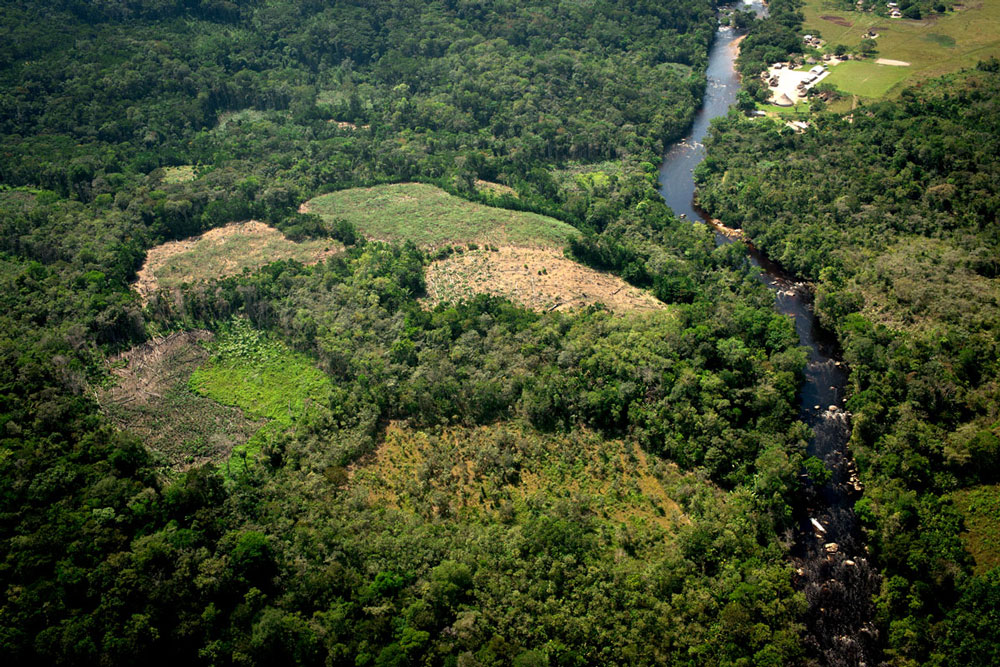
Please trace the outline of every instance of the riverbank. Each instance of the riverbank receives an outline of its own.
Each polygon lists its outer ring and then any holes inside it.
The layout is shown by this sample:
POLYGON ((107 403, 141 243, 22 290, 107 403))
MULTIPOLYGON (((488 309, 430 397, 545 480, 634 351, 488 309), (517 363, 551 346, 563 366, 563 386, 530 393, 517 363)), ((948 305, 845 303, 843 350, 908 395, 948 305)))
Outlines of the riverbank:
POLYGON ((789 558, 796 572, 794 584, 808 599, 806 640, 815 659, 826 664, 878 664, 879 636, 873 622, 874 613, 873 598, 881 584, 876 570, 871 566, 852 506, 859 497, 856 468, 848 446, 852 426, 849 414, 844 410, 848 373, 839 356, 836 339, 821 327, 813 311, 813 293, 809 284, 794 277, 759 251, 745 232, 711 216, 696 205, 693 171, 706 155, 703 143, 713 118, 727 114, 742 87, 735 65, 745 35, 737 35, 730 29, 721 29, 711 50, 705 99, 688 136, 667 152, 660 170, 660 193, 676 214, 705 222, 714 230, 717 245, 742 242, 748 250, 748 260, 761 269, 760 279, 775 294, 775 309, 793 318, 801 346, 809 352, 799 393, 799 419, 813 431, 806 453, 822 462, 825 472, 814 469, 815 481, 803 473, 803 492, 794 514, 797 525, 789 558))

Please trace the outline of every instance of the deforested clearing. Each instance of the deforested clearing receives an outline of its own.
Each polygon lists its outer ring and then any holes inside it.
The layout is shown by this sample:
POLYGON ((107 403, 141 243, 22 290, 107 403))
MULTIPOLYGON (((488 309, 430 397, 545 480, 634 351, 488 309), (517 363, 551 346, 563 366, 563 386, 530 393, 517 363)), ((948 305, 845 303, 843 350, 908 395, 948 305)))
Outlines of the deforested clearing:
POLYGON ((201 344, 213 337, 208 331, 176 332, 168 337, 154 339, 109 359, 112 381, 109 386, 96 390, 95 395, 102 410, 115 424, 142 438, 147 446, 161 462, 175 469, 181 469, 210 462, 223 462, 235 446, 245 443, 260 427, 264 421, 248 419, 240 409, 223 405, 193 392, 188 383, 193 372, 208 359, 209 353, 201 344))
POLYGON ((148 251, 145 263, 139 271, 135 288, 145 301, 160 288, 173 289, 183 284, 239 274, 245 269, 253 269, 277 260, 295 260, 305 264, 316 263, 342 250, 342 246, 330 239, 293 242, 276 229, 261 222, 250 220, 210 230, 199 236, 161 244, 148 251))
POLYGON ((431 264, 426 272, 427 302, 432 305, 470 298, 478 294, 490 294, 504 297, 534 310, 565 310, 601 303, 615 312, 660 310, 666 306, 647 292, 630 285, 620 278, 579 264, 563 256, 562 252, 554 249, 502 246, 496 249, 480 249, 457 254, 431 264))
POLYGON ((543 215, 497 208, 471 202, 450 194, 435 186, 418 183, 401 183, 343 190, 320 196, 307 202, 303 210, 321 215, 328 220, 343 218, 354 224, 362 234, 372 239, 394 241, 412 241, 418 245, 433 247, 456 243, 488 243, 548 247, 562 247, 569 238, 580 233, 571 225, 543 215))

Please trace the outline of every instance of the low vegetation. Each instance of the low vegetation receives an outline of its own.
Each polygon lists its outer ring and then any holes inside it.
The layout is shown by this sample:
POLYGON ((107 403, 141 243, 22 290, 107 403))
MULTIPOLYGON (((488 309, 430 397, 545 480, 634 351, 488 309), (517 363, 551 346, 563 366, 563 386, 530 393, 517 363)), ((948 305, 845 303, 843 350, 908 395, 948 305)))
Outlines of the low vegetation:
POLYGON ((237 452, 243 461, 254 456, 261 447, 305 416, 312 404, 327 405, 332 398, 332 387, 328 379, 309 358, 295 352, 250 326, 244 319, 236 318, 222 328, 216 340, 208 346, 213 355, 190 375, 189 386, 196 393, 222 404, 236 407, 249 417, 259 420, 267 420, 268 424, 237 452))
POLYGON ((471 298, 478 294, 489 294, 503 297, 529 308, 544 311, 563 310, 601 304, 616 312, 661 310, 666 306, 649 293, 630 285, 617 276, 601 272, 566 258, 559 250, 502 246, 456 253, 445 259, 434 261, 427 269, 426 280, 427 302, 431 305, 471 298))
POLYGON ((1000 567, 1000 485, 985 485, 963 489, 952 494, 951 499, 963 517, 965 529, 962 534, 963 541, 975 561, 974 571, 981 575, 1000 567))
POLYGON ((372 503, 440 517, 470 515, 480 520, 507 520, 530 517, 533 507, 550 505, 555 499, 569 497, 587 513, 618 530, 662 528, 665 534, 687 519, 667 493, 672 484, 683 485, 679 469, 647 455, 641 448, 618 439, 610 440, 586 430, 555 434, 541 434, 527 424, 505 423, 486 427, 442 429, 428 432, 391 424, 379 449, 350 469, 350 487, 366 491, 372 503))
POLYGON ((163 243, 149 250, 142 268, 137 273, 135 288, 145 301, 160 289, 174 290, 187 283, 199 282, 241 273, 277 260, 293 260, 308 264, 320 261, 342 250, 342 246, 331 239, 322 239, 294 242, 288 239, 279 231, 261 222, 247 221, 213 229, 197 237, 163 243))
POLYGON ((322 216, 328 223, 338 219, 346 219, 363 234, 371 238, 396 241, 411 241, 419 245, 432 247, 446 244, 461 243, 524 245, 562 248, 568 239, 579 234, 572 226, 558 220, 533 213, 505 210, 474 203, 450 194, 432 185, 413 183, 405 183, 343 190, 318 197, 306 203, 308 211, 322 216))
POLYGON ((155 455, 155 461, 179 470, 209 463, 224 464, 233 448, 245 444, 262 425, 262 421, 249 418, 239 409, 225 406, 190 390, 188 384, 191 374, 208 359, 209 353, 202 344, 212 338, 208 332, 197 331, 185 333, 176 333, 161 339, 156 339, 109 359, 111 379, 107 387, 98 389, 96 395, 102 411, 120 427, 142 437, 146 447, 155 455))

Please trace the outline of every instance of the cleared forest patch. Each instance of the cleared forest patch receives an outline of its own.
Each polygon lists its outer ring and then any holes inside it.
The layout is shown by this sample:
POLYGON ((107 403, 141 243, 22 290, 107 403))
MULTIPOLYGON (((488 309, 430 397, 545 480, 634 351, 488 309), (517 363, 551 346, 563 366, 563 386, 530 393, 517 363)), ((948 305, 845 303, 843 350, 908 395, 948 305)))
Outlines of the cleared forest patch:
POLYGON ((390 425, 379 448, 348 471, 349 484, 374 504, 430 516, 500 513, 512 518, 560 498, 568 498, 597 517, 613 523, 641 525, 664 531, 687 521, 677 503, 669 496, 669 488, 684 477, 675 466, 646 455, 635 443, 606 439, 591 431, 579 430, 563 434, 544 434, 515 422, 487 426, 446 428, 437 433, 415 430, 396 423, 390 425))
POLYGON ((305 264, 316 263, 342 250, 342 246, 330 239, 293 242, 276 229, 258 221, 230 223, 223 227, 210 230, 199 236, 165 243, 149 250, 145 262, 139 272, 135 287, 144 301, 160 288, 173 289, 183 284, 240 274, 245 269, 253 269, 277 260, 295 260, 305 264))
POLYGON ((195 393, 187 386, 192 373, 208 359, 209 352, 200 344, 213 338, 208 331, 178 332, 165 338, 155 339, 109 359, 110 371, 116 380, 112 386, 97 391, 97 398, 105 414, 121 428, 129 430, 139 436, 164 463, 176 469, 209 462, 220 462, 226 459, 233 448, 246 442, 262 425, 264 421, 248 419, 241 410, 223 405, 195 393))
POLYGON ((490 294, 504 297, 532 309, 545 311, 569 309, 602 303, 615 312, 660 310, 666 307, 650 294, 627 283, 619 277, 594 270, 564 257, 561 250, 504 246, 495 250, 481 249, 461 253, 432 263, 425 272, 429 305, 466 299, 478 294, 490 294))
POLYGON ((500 197, 498 196, 508 195, 514 197, 518 197, 518 195, 514 188, 499 183, 487 181, 478 178, 475 182, 476 189, 479 191, 488 193, 500 197))
POLYGON ((411 240, 418 245, 432 247, 456 243, 485 243, 522 245, 546 247, 563 247, 569 238, 578 234, 577 230, 564 222, 542 215, 496 208, 474 203, 452 195, 435 186, 417 183, 402 183, 344 190, 323 195, 307 202, 302 210, 318 214, 327 219, 343 218, 353 223, 362 234, 373 239, 393 241, 411 240))

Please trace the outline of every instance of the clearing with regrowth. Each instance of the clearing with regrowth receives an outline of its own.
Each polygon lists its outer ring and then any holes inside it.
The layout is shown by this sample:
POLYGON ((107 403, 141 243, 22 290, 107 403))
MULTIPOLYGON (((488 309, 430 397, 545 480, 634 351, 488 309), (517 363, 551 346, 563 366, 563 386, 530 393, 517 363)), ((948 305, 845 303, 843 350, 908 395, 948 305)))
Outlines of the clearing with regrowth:
POLYGON ((261 222, 249 221, 234 223, 208 231, 197 237, 164 243, 149 250, 145 262, 139 271, 135 287, 145 302, 159 289, 175 289, 183 284, 209 280, 239 274, 245 269, 254 269, 277 260, 295 260, 305 264, 314 264, 342 250, 342 246, 330 239, 293 242, 276 229, 261 222))

